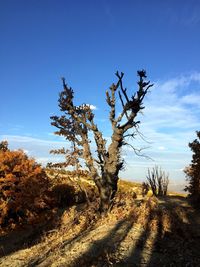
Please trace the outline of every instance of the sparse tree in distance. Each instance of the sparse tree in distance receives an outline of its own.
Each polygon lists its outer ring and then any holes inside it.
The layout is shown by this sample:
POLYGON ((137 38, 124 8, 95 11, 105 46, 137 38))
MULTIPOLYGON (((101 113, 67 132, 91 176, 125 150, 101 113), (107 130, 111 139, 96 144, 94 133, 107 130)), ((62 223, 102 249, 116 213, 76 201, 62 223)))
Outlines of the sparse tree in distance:
POLYGON ((68 140, 75 144, 74 149, 74 154, 80 158, 84 159, 86 166, 88 169, 91 177, 95 183, 98 189, 100 198, 100 212, 108 211, 112 204, 113 199, 117 190, 117 185, 119 176, 119 172, 124 167, 124 162, 121 156, 121 150, 123 145, 128 145, 127 138, 134 136, 140 121, 135 120, 138 114, 144 108, 143 101, 149 89, 152 85, 150 81, 146 82, 146 72, 143 70, 137 72, 139 77, 137 92, 130 97, 128 96, 126 88, 123 85, 123 79, 124 73, 116 72, 117 82, 112 84, 108 91, 106 91, 106 100, 110 110, 109 118, 112 128, 111 143, 107 146, 102 133, 99 129, 94 120, 94 114, 89 104, 83 104, 79 106, 74 104, 74 92, 70 86, 69 88, 63 77, 63 91, 61 92, 58 100, 60 109, 64 114, 61 116, 52 116, 52 125, 59 129, 55 134, 63 136, 68 140), (96 146, 97 159, 92 153, 91 146, 91 142, 89 138, 89 133, 90 131, 93 135, 96 146), (117 110, 117 98, 121 104, 121 111, 117 110))
POLYGON ((148 168, 148 172, 147 179, 148 183, 152 191, 153 195, 158 196, 163 196, 167 195, 168 186, 169 182, 169 178, 168 175, 157 166, 156 166, 150 171, 148 168))
POLYGON ((189 182, 185 189, 185 191, 188 191, 190 196, 194 203, 200 206, 200 131, 197 131, 197 140, 196 138, 193 142, 189 143, 189 146, 193 153, 192 158, 191 164, 184 170, 187 176, 187 181, 189 182))

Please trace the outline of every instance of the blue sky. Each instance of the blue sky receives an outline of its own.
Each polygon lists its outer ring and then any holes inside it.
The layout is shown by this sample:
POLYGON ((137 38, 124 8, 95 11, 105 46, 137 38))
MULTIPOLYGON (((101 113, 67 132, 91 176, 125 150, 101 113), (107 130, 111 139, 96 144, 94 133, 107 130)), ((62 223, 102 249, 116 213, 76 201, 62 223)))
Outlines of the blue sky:
POLYGON ((139 138, 134 141, 134 145, 138 147, 148 147, 144 153, 154 159, 154 161, 136 157, 128 147, 122 152, 127 163, 125 172, 121 173, 122 177, 140 181, 145 179, 147 168, 156 164, 161 165, 170 175, 172 188, 181 188, 185 181, 183 169, 191 161, 191 153, 186 144, 195 138, 195 131, 199 130, 200 120, 200 58, 199 54, 200 38, 200 2, 196 0, 171 0, 165 1, 153 0, 143 1, 93 0, 75 1, 47 0, 21 1, 1 0, 0 5, 0 79, 1 96, 0 115, 0 140, 7 139, 12 149, 23 148, 30 156, 34 156, 39 162, 46 163, 50 158, 48 153, 49 149, 66 145, 65 141, 52 134, 55 129, 51 126, 49 116, 59 113, 57 104, 58 94, 62 88, 60 79, 63 75, 69 84, 74 88, 76 103, 89 103, 97 107, 95 111, 97 123, 108 140, 110 134, 107 119, 108 108, 105 102, 105 92, 112 82, 116 80, 114 74, 116 70, 125 72, 124 82, 131 94, 136 88, 136 70, 143 68, 147 70, 148 78, 153 82, 154 86, 144 102, 145 107, 144 114, 141 118, 141 131, 151 143, 147 144, 139 138))

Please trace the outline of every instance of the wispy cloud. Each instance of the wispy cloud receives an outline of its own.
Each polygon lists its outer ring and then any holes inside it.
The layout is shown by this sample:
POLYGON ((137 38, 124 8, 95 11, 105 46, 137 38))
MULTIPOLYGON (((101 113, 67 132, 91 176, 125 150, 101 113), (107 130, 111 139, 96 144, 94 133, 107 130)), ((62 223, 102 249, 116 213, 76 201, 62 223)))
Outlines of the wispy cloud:
POLYGON ((177 23, 184 26, 194 26, 199 24, 200 22, 200 15, 199 17, 200 9, 200 5, 198 0, 193 0, 195 1, 180 1, 179 3, 175 3, 178 5, 179 11, 178 13, 177 10, 173 5, 165 10, 167 10, 168 19, 170 19, 172 23, 177 23))
POLYGON ((10 144, 11 142, 12 144, 16 143, 16 145, 22 145, 26 143, 28 143, 34 145, 39 145, 46 146, 44 145, 50 146, 50 145, 54 146, 59 145, 66 145, 66 140, 65 142, 61 141, 53 140, 44 139, 34 138, 29 136, 13 135, 0 135, 0 139, 3 140, 8 140, 10 144))
POLYGON ((159 145, 158 150, 162 150, 162 151, 166 149, 164 146, 160 146, 159 145))
POLYGON ((40 163, 44 165, 48 162, 52 161, 53 162, 59 162, 63 160, 62 156, 53 155, 48 152, 53 149, 57 149, 63 147, 69 147, 70 143, 61 139, 60 141, 56 140, 48 139, 50 137, 47 135, 46 139, 40 139, 27 136, 11 135, 0 135, 0 140, 7 140, 9 144, 9 147, 14 150, 19 149, 23 149, 24 152, 29 156, 33 157, 40 163))
POLYGON ((191 93, 193 94, 186 95, 181 98, 181 103, 183 104, 194 105, 198 107, 200 107, 200 94, 195 93, 191 93))
POLYGON ((139 158, 135 156, 133 151, 131 154, 130 150, 126 150, 126 158, 127 166, 126 171, 123 175, 127 175, 127 178, 136 177, 140 180, 145 178, 147 169, 153 167, 155 164, 160 165, 170 174, 171 179, 181 184, 185 184, 185 177, 183 171, 184 167, 190 163, 191 157, 191 152, 187 145, 195 138, 195 131, 199 129, 200 121, 200 110, 198 109, 200 101, 200 73, 195 72, 187 75, 183 75, 169 80, 155 82, 152 91, 148 94, 147 98, 144 102, 145 107, 144 114, 140 119, 141 121, 140 130, 145 136, 150 143, 150 145, 146 143, 138 137, 133 143, 136 147, 151 146, 144 151, 144 153, 155 161, 150 161, 144 158, 139 158))

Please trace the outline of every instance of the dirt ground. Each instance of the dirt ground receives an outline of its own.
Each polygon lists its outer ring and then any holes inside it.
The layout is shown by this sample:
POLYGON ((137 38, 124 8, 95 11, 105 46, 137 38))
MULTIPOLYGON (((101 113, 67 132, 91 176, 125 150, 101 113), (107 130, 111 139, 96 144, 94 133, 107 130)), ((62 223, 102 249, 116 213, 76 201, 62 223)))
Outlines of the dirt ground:
MULTIPOLYGON (((82 228, 80 218, 74 227, 68 228, 60 226, 60 230, 55 229, 50 231, 54 234, 45 234, 41 238, 42 226, 35 229, 25 229, 20 232, 5 236, 0 237, 0 243, 1 251, 0 266, 4 267, 9 266, 20 266, 61 267, 91 266, 95 267, 118 266, 124 266, 173 267, 196 267, 200 266, 200 213, 192 208, 184 197, 176 196, 170 196, 157 200, 152 198, 140 199, 136 199, 127 209, 127 203, 121 203, 111 214, 99 219, 92 223, 90 227, 82 228), (26 242, 31 239, 38 241, 36 242, 26 242), (32 234, 37 233, 37 237, 32 234)), ((65 220, 63 216, 61 220, 65 220)))

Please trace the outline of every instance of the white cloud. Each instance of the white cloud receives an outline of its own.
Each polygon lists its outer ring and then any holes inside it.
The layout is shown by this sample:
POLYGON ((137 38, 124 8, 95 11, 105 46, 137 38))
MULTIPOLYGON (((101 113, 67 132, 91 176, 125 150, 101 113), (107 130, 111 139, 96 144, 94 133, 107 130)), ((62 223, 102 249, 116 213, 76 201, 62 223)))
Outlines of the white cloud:
POLYGON ((152 167, 156 164, 161 166, 170 174, 170 178, 182 186, 185 182, 185 175, 181 170, 191 162, 191 152, 187 144, 196 138, 195 131, 199 129, 200 121, 200 111, 197 107, 200 102, 200 73, 195 72, 191 74, 182 76, 169 80, 156 82, 150 93, 149 93, 144 101, 144 115, 139 118, 141 121, 140 130, 150 144, 146 143, 138 137, 132 144, 138 147, 151 146, 144 151, 144 153, 155 161, 150 161, 142 157, 138 157, 126 149, 126 157, 127 167, 125 173, 120 174, 129 179, 145 180, 147 169, 152 167))
POLYGON ((28 155, 29 155, 30 152, 28 151, 30 150, 24 149, 23 148, 23 152, 28 155))
POLYGON ((166 149, 164 146, 160 146, 159 145, 158 150, 162 150, 162 151, 166 149))
POLYGON ((164 82, 159 82, 155 83, 155 87, 149 95, 147 101, 144 103, 146 107, 144 111, 144 115, 142 119, 143 123, 143 126, 147 128, 148 132, 165 133, 165 131, 159 130, 162 127, 169 128, 172 133, 174 128, 180 128, 175 131, 181 133, 181 129, 187 130, 191 129, 198 128, 199 124, 199 117, 197 116, 195 107, 187 107, 186 102, 192 105, 197 104, 200 98, 200 94, 196 92, 192 94, 187 94, 184 92, 190 92, 190 85, 193 81, 197 83, 197 88, 200 89, 200 79, 196 79, 200 76, 197 73, 186 76, 182 76, 179 78, 164 82))
POLYGON ((85 104, 90 107, 91 110, 97 110, 97 107, 95 105, 89 104, 85 104))
POLYGON ((190 74, 190 79, 193 81, 200 82, 200 72, 192 72, 194 73, 190 74))
POLYGON ((66 140, 65 142, 61 141, 53 140, 44 139, 34 138, 29 136, 13 135, 0 135, 0 139, 4 140, 8 140, 9 143, 23 144, 28 143, 40 145, 46 146, 45 145, 49 146, 52 145, 52 146, 59 145, 66 145, 66 140))
POLYGON ((88 107, 92 110, 97 110, 97 107, 95 105, 89 104, 84 104, 78 107, 85 108, 83 107, 88 107))
POLYGON ((23 149, 24 152, 28 154, 28 156, 34 157, 36 160, 44 165, 48 162, 52 161, 53 162, 59 162, 63 160, 63 157, 59 155, 53 155, 49 153, 51 149, 56 149, 64 147, 69 147, 69 142, 65 141, 61 141, 49 139, 49 135, 47 133, 46 139, 40 139, 27 136, 9 135, 0 135, 0 140, 7 140, 9 144, 9 148, 14 150, 19 149, 23 149))
POLYGON ((193 94, 186 95, 181 98, 181 101, 183 104, 196 105, 200 107, 200 94, 191 93, 193 94))
POLYGON ((63 158, 58 156, 51 156, 47 157, 37 157, 37 162, 43 165, 43 166, 47 166, 45 165, 50 162, 56 163, 63 162, 63 158))

